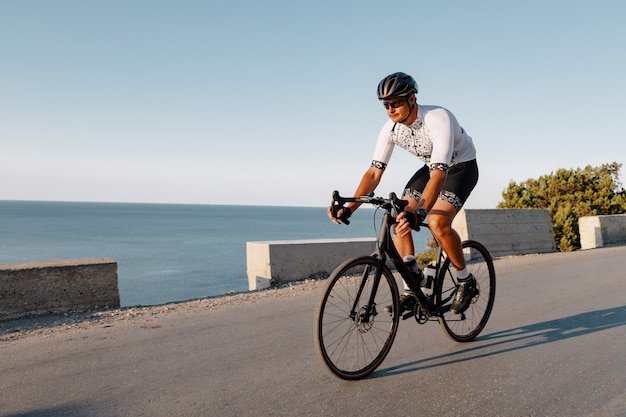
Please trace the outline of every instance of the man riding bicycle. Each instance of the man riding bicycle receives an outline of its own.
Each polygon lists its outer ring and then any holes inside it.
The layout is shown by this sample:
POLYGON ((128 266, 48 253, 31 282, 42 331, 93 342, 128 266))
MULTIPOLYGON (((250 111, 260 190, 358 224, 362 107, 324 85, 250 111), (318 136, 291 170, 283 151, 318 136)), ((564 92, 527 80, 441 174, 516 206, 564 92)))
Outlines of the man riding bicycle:
MULTIPOLYGON (((414 273, 420 274, 414 255, 414 246, 411 230, 419 228, 419 224, 427 214, 429 227, 437 241, 449 257, 457 272, 459 287, 451 308, 452 313, 460 314, 468 308, 476 289, 476 281, 467 269, 459 235, 452 227, 452 221, 467 199, 478 181, 478 169, 476 161, 476 151, 471 138, 459 124, 454 115, 443 107, 428 105, 419 105, 416 100, 418 86, 414 78, 400 71, 385 77, 378 85, 378 97, 383 103, 389 118, 379 133, 371 165, 363 176, 354 194, 357 197, 370 194, 376 189, 391 157, 394 147, 398 145, 426 163, 409 179, 402 198, 409 202, 404 212, 398 214, 394 232, 394 243, 403 260, 414 273)), ((349 218, 361 204, 355 202, 348 205, 334 217, 330 206, 327 212, 331 220, 336 223, 349 218)), ((405 282, 404 293, 400 298, 401 312, 413 310, 416 302, 415 296, 405 282)))

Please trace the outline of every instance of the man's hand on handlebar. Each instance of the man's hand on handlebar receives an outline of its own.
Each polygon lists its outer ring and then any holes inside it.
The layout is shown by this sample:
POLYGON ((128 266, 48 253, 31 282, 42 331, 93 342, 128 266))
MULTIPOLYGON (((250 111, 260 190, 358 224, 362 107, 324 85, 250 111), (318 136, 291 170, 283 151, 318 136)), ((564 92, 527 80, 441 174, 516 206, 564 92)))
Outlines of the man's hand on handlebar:
POLYGON ((425 217, 425 214, 422 218, 422 213, 411 212, 407 211, 403 211, 397 216, 395 229, 395 233, 400 236, 404 236, 408 234, 413 230, 420 231, 420 225, 423 221, 425 217))
POLYGON ((348 220, 352 213, 352 210, 348 207, 341 207, 336 205, 334 206, 328 206, 328 215, 331 220, 336 224, 340 224, 342 223, 347 224, 351 223, 348 220))

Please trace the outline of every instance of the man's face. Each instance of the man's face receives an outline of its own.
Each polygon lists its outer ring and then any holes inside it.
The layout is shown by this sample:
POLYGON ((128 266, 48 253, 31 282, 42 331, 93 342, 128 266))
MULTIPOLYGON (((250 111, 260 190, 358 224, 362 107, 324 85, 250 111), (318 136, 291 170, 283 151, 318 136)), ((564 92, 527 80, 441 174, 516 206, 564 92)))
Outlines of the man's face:
POLYGON ((386 109, 388 117, 394 122, 397 123, 407 119, 411 111, 409 103, 410 98, 412 97, 392 97, 388 99, 383 100, 383 104, 386 109))

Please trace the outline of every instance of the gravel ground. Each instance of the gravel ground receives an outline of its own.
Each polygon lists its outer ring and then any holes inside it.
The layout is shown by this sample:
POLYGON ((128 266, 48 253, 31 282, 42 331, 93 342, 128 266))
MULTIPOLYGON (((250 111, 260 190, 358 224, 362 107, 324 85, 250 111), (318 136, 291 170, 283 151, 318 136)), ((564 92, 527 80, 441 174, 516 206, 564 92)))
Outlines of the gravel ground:
POLYGON ((4 321, 0 321, 0 343, 19 339, 24 337, 49 334, 74 328, 84 328, 96 325, 105 325, 112 322, 135 319, 158 314, 179 311, 209 310, 227 306, 245 303, 252 303, 261 298, 276 297, 283 297, 293 295, 297 292, 316 289, 326 283, 322 280, 308 280, 299 282, 292 282, 279 287, 259 291, 229 294, 221 296, 155 306, 141 307, 127 307, 115 309, 84 310, 4 321))

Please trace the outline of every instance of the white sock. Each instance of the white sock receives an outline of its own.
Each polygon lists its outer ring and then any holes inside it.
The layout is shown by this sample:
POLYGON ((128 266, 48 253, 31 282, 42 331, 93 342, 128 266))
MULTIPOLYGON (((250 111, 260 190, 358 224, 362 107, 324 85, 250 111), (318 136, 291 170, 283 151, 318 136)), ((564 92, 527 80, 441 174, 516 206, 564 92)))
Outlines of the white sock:
MULTIPOLYGON (((415 257, 412 255, 408 255, 403 257, 403 261, 405 264, 415 262, 415 257)), ((408 291, 412 291, 405 281, 403 280, 404 291, 406 292, 408 291)))
POLYGON ((408 255, 403 257, 403 262, 405 263, 409 263, 416 259, 415 258, 413 255, 408 255))
POLYGON ((457 270, 457 279, 460 281, 466 280, 469 278, 469 274, 470 275, 468 270, 467 267, 464 268, 460 270, 457 270))

